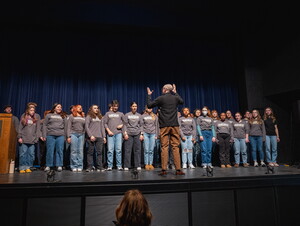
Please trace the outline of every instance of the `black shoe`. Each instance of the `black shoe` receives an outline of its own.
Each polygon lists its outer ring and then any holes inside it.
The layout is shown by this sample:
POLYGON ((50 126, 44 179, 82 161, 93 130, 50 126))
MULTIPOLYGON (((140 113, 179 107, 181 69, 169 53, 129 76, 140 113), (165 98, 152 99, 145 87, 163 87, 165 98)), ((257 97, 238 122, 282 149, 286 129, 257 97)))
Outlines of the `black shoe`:
POLYGON ((159 174, 157 175, 163 176, 167 175, 167 171, 165 170, 161 170, 159 174))
POLYGON ((176 175, 185 175, 185 173, 181 170, 176 170, 176 175))

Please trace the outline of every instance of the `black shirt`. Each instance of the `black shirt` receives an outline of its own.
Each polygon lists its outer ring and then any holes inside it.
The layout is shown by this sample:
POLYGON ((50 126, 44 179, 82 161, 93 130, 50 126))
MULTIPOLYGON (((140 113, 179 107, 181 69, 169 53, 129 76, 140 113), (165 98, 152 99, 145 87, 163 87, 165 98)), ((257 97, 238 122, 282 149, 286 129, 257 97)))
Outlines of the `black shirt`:
POLYGON ((268 136, 276 136, 275 127, 276 124, 277 126, 277 122, 275 119, 274 123, 272 118, 266 118, 268 119, 264 120, 266 132, 267 137, 268 136))
POLYGON ((151 99, 151 95, 148 95, 147 104, 148 108, 159 107, 160 111, 158 116, 159 122, 159 126, 160 128, 167 127, 172 127, 179 126, 178 119, 178 105, 182 105, 183 104, 183 100, 182 99, 177 93, 173 94, 169 92, 161 95, 153 101, 151 99))

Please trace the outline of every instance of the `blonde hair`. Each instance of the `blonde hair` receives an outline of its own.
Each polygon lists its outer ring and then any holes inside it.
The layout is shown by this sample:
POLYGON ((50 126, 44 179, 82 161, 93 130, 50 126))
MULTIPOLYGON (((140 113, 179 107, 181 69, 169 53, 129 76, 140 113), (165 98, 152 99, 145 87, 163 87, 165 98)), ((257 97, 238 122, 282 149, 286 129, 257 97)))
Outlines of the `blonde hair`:
POLYGON ((170 84, 165 84, 163 87, 163 89, 168 90, 166 91, 170 91, 173 90, 173 86, 170 84))

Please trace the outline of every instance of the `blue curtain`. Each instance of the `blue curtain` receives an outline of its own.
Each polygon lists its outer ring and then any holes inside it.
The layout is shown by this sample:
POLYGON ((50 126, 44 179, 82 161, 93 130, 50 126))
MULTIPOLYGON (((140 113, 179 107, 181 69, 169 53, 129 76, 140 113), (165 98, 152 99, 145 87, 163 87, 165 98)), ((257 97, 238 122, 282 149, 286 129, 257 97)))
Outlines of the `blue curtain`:
POLYGON ((239 110, 238 94, 239 88, 236 82, 236 67, 235 45, 225 40, 200 40, 190 37, 153 34, 140 34, 125 32, 116 34, 112 32, 86 33, 71 31, 38 31, 4 31, 0 37, 2 50, 0 54, 2 63, 0 74, 0 97, 1 105, 10 104, 14 107, 14 115, 19 116, 24 112, 26 103, 32 101, 38 104, 37 112, 42 115, 44 111, 50 109, 53 103, 60 102, 66 112, 71 104, 81 104, 86 112, 91 104, 99 104, 103 114, 107 111, 109 103, 114 99, 120 100, 120 111, 125 113, 129 111, 130 102, 134 101, 138 103, 140 112, 144 108, 146 101, 146 86, 154 90, 153 98, 160 96, 161 88, 165 83, 175 83, 179 94, 183 97, 186 106, 193 110, 207 105, 211 109, 216 109, 220 112, 229 109, 234 112, 239 110))

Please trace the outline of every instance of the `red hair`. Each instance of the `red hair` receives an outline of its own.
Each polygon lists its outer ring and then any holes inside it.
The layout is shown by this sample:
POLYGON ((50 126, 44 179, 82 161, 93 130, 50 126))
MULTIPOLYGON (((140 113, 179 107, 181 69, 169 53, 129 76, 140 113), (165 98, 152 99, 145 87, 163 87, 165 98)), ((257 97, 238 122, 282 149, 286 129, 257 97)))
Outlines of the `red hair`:
POLYGON ((83 111, 79 113, 77 110, 77 107, 81 106, 79 107, 83 108, 82 107, 81 105, 74 105, 72 109, 72 113, 73 117, 77 117, 79 115, 82 117, 86 116, 85 115, 83 111))

